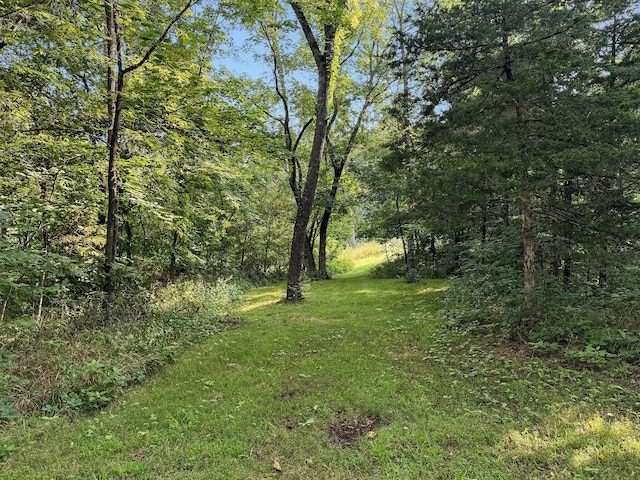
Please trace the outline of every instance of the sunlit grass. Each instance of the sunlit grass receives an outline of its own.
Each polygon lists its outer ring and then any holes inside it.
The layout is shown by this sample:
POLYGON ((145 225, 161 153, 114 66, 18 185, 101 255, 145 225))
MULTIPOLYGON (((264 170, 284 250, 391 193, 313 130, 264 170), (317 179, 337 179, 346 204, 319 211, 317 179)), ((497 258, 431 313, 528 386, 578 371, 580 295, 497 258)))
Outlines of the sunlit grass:
POLYGON ((197 347, 181 353, 173 364, 143 385, 131 389, 101 413, 86 417, 33 420, 6 428, 3 439, 5 462, 0 473, 2 479, 96 478, 101 479, 401 479, 537 479, 560 478, 628 479, 640 473, 640 424, 637 417, 637 386, 633 372, 617 378, 584 370, 578 371, 448 331, 439 310, 439 296, 446 287, 445 281, 423 281, 416 284, 354 276, 309 284, 304 303, 283 304, 284 284, 254 290, 244 295, 244 327, 226 332, 197 347), (273 469, 276 460, 282 471, 273 469))
POLYGON ((375 242, 367 242, 358 244, 352 247, 348 247, 340 254, 338 258, 347 260, 352 267, 350 271, 338 276, 347 277, 354 277, 362 275, 366 273, 374 267, 379 264, 389 260, 400 254, 402 250, 401 244, 398 240, 393 240, 382 244, 375 242))

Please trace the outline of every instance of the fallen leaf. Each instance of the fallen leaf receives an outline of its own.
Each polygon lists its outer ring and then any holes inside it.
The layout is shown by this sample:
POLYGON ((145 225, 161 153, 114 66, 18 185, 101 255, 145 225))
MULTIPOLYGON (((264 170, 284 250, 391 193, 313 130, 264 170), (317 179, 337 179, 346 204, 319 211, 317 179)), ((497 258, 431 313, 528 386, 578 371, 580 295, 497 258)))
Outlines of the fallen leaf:
POLYGON ((278 460, 276 459, 275 458, 273 465, 273 467, 276 471, 281 472, 282 470, 281 466, 280 465, 278 460))

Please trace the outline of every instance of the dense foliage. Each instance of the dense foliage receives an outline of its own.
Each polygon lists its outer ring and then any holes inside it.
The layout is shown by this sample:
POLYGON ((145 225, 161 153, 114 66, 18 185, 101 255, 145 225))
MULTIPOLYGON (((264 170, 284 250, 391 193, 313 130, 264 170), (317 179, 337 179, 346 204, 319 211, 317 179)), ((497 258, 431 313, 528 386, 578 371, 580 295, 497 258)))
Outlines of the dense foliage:
POLYGON ((409 15, 405 29, 398 28, 392 62, 405 87, 391 111, 398 133, 388 143, 384 160, 368 175, 375 207, 371 223, 386 237, 404 235, 406 272, 411 276, 443 274, 457 276, 452 295, 455 305, 467 308, 458 320, 502 327, 544 350, 568 345, 592 353, 594 360, 615 353, 638 360, 638 307, 640 295, 637 285, 639 228, 638 137, 640 133, 637 34, 640 27, 637 2, 537 1, 484 0, 471 2, 440 1, 421 3, 409 15))
POLYGON ((376 2, 331 2, 319 10, 306 2, 219 2, 200 0, 74 0, 67 2, 15 2, 0 6, 0 163, 0 341, 3 347, 0 419, 31 410, 51 411, 99 407, 124 386, 172 356, 166 353, 226 326, 226 307, 241 285, 283 278, 288 266, 300 267, 292 252, 304 250, 306 277, 327 277, 346 268, 335 256, 354 233, 353 207, 359 188, 347 165, 369 126, 367 111, 382 98, 385 63, 377 53, 384 47, 383 11, 376 2), (239 34, 273 73, 262 78, 233 76, 223 67, 233 35, 239 34), (313 74, 319 76, 318 97, 313 93, 313 74), (291 242, 304 203, 304 218, 291 242), (320 143, 329 145, 326 155, 320 143))

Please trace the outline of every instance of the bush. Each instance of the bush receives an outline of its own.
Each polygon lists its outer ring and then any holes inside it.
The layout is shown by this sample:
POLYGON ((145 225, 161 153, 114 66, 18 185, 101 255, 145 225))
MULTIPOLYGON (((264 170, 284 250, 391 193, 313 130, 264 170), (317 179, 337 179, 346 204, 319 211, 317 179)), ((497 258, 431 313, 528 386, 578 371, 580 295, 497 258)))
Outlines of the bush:
POLYGON ((534 312, 524 312, 523 307, 524 299, 522 283, 521 247, 517 231, 511 231, 509 235, 484 245, 472 241, 466 244, 467 250, 460 255, 460 276, 451 281, 446 298, 448 306, 455 314, 450 317, 449 326, 467 331, 489 333, 496 338, 527 341, 532 350, 543 355, 560 354, 570 363, 600 368, 614 360, 640 361, 640 336, 636 334, 640 320, 640 289, 635 288, 638 270, 635 265, 640 259, 630 254, 617 263, 607 265, 608 281, 605 286, 597 280, 599 269, 597 259, 575 255, 572 264, 570 282, 564 282, 562 276, 540 269, 537 274, 537 287, 535 293, 537 304, 534 312))
POLYGON ((12 418, 20 413, 39 412, 49 415, 58 412, 96 409, 105 405, 118 395, 126 386, 140 381, 171 359, 179 350, 228 328, 238 325, 240 321, 232 317, 237 297, 248 287, 221 280, 214 283, 199 281, 189 281, 158 288, 151 292, 121 297, 111 305, 111 323, 98 322, 102 317, 101 295, 88 299, 84 309, 56 310, 38 328, 31 322, 11 323, 3 326, 0 336, 3 354, 0 360, 0 418, 12 418))
POLYGON ((400 278, 404 276, 407 272, 406 265, 402 257, 398 257, 393 260, 382 263, 376 266, 368 273, 371 278, 400 278))
POLYGON ((333 274, 338 274, 345 273, 355 268, 355 263, 351 259, 343 257, 339 257, 329 262, 327 266, 330 273, 333 274))

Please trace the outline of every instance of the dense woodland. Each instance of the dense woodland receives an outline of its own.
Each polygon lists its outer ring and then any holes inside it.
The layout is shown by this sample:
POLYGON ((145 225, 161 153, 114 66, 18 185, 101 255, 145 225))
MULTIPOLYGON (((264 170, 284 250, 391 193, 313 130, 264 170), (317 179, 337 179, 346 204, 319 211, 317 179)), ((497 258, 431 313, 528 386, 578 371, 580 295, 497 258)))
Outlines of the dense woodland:
MULTIPOLYGON (((2 417, 16 414, 13 397, 20 393, 19 409, 95 406, 108 400, 111 390, 104 386, 64 391, 20 382, 40 375, 38 353, 48 349, 69 377, 91 380, 107 363, 86 364, 82 358, 65 359, 64 338, 96 338, 98 327, 105 329, 105 343, 121 342, 122 332, 156 338, 169 333, 170 340, 131 344, 164 357, 186 331, 206 332, 211 316, 200 317, 212 295, 226 297, 233 285, 287 279, 287 301, 303 299, 302 281, 327 279, 349 266, 338 254, 343 246, 358 239, 402 240, 402 256, 375 269, 372 275, 402 276, 412 283, 422 277, 448 277, 451 327, 497 332, 547 354, 568 348, 574 358, 600 367, 613 357, 635 362, 640 359, 638 274, 640 87, 640 16, 637 2, 568 0, 317 1, 77 0, 16 0, 0 4, 0 293, 3 354, 2 417), (227 69, 232 56, 249 56, 266 73, 238 76, 227 69), (180 311, 179 299, 191 299, 192 305, 180 311), (246 37, 241 49, 230 40, 246 37)), ((136 368, 110 371, 110 389, 134 381, 151 361, 146 356, 136 368)))

